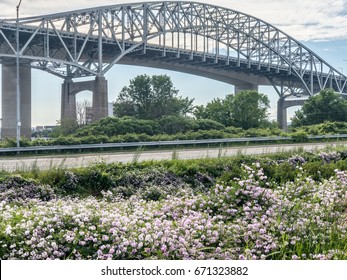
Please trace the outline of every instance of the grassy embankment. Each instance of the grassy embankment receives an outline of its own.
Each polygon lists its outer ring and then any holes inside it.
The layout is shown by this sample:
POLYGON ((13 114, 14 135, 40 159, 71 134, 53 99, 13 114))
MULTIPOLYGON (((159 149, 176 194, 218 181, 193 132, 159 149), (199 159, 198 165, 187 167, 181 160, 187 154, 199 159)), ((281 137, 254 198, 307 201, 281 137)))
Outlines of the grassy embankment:
POLYGON ((66 169, 58 168, 47 171, 40 171, 35 168, 20 174, 1 173, 0 178, 0 259, 7 259, 212 259, 347 259, 347 172, 347 150, 306 153, 293 155, 287 154, 259 157, 240 155, 236 157, 182 161, 176 160, 156 162, 134 162, 130 164, 107 164, 101 163, 85 168, 66 169))

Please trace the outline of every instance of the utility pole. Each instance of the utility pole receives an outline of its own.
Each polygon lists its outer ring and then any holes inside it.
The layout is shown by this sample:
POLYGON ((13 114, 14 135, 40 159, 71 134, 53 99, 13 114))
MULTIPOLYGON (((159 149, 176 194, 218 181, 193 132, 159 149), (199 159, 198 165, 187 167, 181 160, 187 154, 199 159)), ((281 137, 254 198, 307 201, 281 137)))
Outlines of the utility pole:
POLYGON ((17 112, 17 124, 16 129, 17 127, 16 138, 17 146, 19 149, 20 145, 20 130, 21 126, 20 115, 20 100, 21 94, 20 87, 20 83, 19 62, 19 10, 22 0, 20 0, 18 5, 16 7, 16 98, 17 104, 16 108, 17 112))

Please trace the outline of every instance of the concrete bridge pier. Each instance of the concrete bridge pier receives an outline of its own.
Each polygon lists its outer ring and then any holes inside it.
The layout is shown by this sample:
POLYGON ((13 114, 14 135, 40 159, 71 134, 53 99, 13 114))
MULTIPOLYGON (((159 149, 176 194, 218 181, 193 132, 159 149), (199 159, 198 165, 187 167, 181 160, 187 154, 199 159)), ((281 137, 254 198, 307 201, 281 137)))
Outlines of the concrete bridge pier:
POLYGON ((108 116, 108 87, 107 80, 103 77, 96 77, 94 82, 93 101, 93 121, 96 121, 100 119, 108 116))
POLYGON ((278 123, 280 128, 285 131, 287 130, 287 108, 295 106, 302 106, 307 99, 299 99, 287 100, 283 98, 280 98, 277 103, 277 121, 278 123))
POLYGON ((100 119, 108 116, 108 99, 107 82, 104 77, 96 77, 95 80, 90 81, 74 82, 70 79, 65 80, 62 85, 61 114, 61 119, 71 118, 76 119, 76 94, 82 91, 90 91, 93 93, 92 110, 92 121, 96 121, 100 119))
MULTIPOLYGON (((2 66, 2 109, 1 138, 16 138, 17 134, 17 90, 16 83, 17 77, 16 72, 17 68, 15 63, 11 64, 4 64, 2 66)), ((20 135, 29 138, 31 137, 31 69, 29 65, 21 64, 19 67, 20 80, 19 84, 20 88, 20 120, 21 124, 20 135)))
POLYGON ((285 99, 281 98, 280 98, 277 103, 277 121, 279 125, 280 129, 284 130, 285 132, 287 129, 287 109, 285 106, 285 99))
POLYGON ((66 79, 62 85, 61 107, 61 119, 67 119, 69 118, 76 119, 76 93, 72 91, 74 84, 72 80, 70 79, 66 79))

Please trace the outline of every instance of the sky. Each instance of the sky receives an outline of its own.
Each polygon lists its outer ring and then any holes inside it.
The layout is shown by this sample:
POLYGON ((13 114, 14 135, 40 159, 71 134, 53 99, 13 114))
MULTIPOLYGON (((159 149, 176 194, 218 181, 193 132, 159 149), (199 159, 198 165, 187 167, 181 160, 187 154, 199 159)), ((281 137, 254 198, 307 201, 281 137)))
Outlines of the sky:
MULTIPOLYGON (((228 8, 245 13, 272 24, 289 35, 300 41, 337 69, 347 74, 347 0, 280 0, 227 0, 199 0, 202 2, 228 8)), ((205 104, 215 98, 223 98, 228 94, 233 93, 233 86, 209 79, 177 72, 134 66, 116 65, 105 75, 108 82, 109 102, 115 101, 122 87, 129 84, 129 80, 140 74, 156 75, 165 74, 170 76, 180 95, 195 99, 195 105, 205 104)), ((63 80, 45 72, 37 70, 32 70, 32 126, 41 125, 54 125, 60 118, 60 111, 61 85, 63 80)), ((22 0, 20 11, 20 17, 41 15, 109 5, 136 2, 147 2, 136 0, 58 0, 22 0)), ((0 18, 14 18, 16 14, 16 6, 20 0, 0 0, 0 18)), ((270 119, 276 119, 276 109, 277 95, 272 87, 259 87, 259 91, 268 95, 271 102, 270 119)), ((91 92, 83 92, 77 95, 77 100, 91 99, 91 92)), ((291 108, 288 113, 290 117, 297 108, 291 108)))

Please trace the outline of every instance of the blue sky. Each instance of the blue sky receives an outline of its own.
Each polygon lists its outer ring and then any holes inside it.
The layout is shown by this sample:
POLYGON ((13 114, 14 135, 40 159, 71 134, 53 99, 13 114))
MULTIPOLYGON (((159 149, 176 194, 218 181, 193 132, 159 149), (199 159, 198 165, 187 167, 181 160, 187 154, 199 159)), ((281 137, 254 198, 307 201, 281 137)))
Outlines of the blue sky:
MULTIPOLYGON (((243 12, 259 18, 272 24, 302 42, 333 66, 347 74, 347 0, 328 0, 324 1, 306 0, 276 0, 246 0, 242 1, 234 0, 210 0, 206 1, 201 0, 197 2, 204 2, 229 8, 243 12)), ((231 85, 191 75, 157 69, 131 66, 115 65, 106 75, 109 85, 109 101, 114 101, 122 87, 128 84, 130 79, 140 74, 168 74, 172 79, 175 86, 179 91, 180 95, 195 98, 195 105, 203 104, 217 97, 223 98, 226 94, 233 93, 233 89, 231 85)), ((60 117, 60 91, 63 80, 41 71, 33 70, 32 75, 32 125, 54 125, 60 117)), ((53 13, 120 3, 137 2, 145 1, 117 0, 76 0, 72 1, 64 0, 37 0, 33 1, 23 0, 20 12, 21 16, 27 16, 53 13)), ((0 18, 15 17, 15 8, 18 3, 18 0, 0 0, 0 18)), ((270 117, 274 119, 276 115, 276 105, 277 95, 272 87, 260 87, 259 91, 267 94, 271 101, 270 117)), ((91 93, 78 93, 78 100, 91 99, 91 93)), ((289 113, 291 115, 296 108, 292 108, 289 113)))

